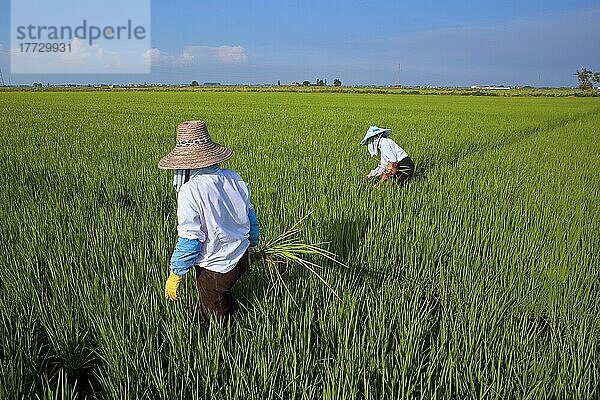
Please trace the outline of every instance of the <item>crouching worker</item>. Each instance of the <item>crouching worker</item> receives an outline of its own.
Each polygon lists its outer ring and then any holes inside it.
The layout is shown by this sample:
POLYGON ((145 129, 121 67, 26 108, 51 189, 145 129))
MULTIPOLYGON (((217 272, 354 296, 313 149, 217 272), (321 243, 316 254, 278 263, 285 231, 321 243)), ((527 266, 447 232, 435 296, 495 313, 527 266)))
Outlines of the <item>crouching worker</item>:
POLYGON ((401 184, 409 180, 414 175, 414 163, 405 151, 391 139, 389 137, 392 132, 390 129, 383 129, 375 126, 371 126, 359 144, 366 145, 371 156, 376 156, 380 151, 381 155, 380 164, 367 175, 367 178, 371 178, 381 176, 381 182, 392 179, 401 184))
POLYGON ((203 121, 187 121, 178 125, 176 146, 170 153, 159 161, 159 169, 174 169, 173 187, 178 191, 177 221, 178 240, 170 262, 170 275, 165 286, 165 297, 175 301, 181 277, 195 265, 197 286, 203 314, 207 320, 212 314, 222 321, 237 309, 237 303, 230 292, 236 281, 248 270, 250 263, 250 255, 258 244, 259 230, 256 214, 250 200, 250 188, 234 170, 221 168, 218 164, 229 159, 233 154, 232 150, 212 141, 206 126, 203 121))

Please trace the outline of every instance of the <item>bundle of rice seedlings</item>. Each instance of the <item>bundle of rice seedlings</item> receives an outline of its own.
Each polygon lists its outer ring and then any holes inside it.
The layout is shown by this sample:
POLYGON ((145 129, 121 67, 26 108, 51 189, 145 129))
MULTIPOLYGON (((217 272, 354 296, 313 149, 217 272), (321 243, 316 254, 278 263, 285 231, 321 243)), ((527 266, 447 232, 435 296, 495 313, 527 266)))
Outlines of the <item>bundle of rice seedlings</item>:
POLYGON ((286 291, 291 294, 280 273, 280 266, 297 266, 305 268, 313 275, 319 279, 337 298, 341 300, 340 296, 336 292, 331 286, 316 270, 323 267, 314 262, 307 260, 306 257, 316 256, 321 257, 343 267, 348 268, 348 266, 339 261, 336 254, 323 247, 330 242, 306 243, 299 238, 300 228, 298 227, 310 214, 302 218, 289 229, 280 235, 269 241, 254 254, 254 261, 261 261, 267 266, 266 271, 270 276, 272 281, 278 281, 282 283, 286 291))

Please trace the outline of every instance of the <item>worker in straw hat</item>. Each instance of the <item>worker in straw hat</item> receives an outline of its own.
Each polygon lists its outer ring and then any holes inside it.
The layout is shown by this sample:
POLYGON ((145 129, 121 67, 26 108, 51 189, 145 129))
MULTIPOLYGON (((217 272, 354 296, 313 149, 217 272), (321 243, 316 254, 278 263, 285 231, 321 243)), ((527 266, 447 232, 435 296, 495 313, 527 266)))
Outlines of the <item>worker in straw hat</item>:
POLYGON ((219 163, 226 161, 233 155, 233 150, 212 141, 205 123, 201 121, 187 121, 178 125, 176 147, 158 163, 160 169, 174 169, 173 185, 178 193, 177 220, 178 241, 170 261, 170 273, 165 286, 165 297, 175 301, 182 276, 195 265, 197 286, 204 316, 208 318, 212 315, 222 318, 228 316, 237 309, 237 304, 230 291, 236 282, 248 269, 250 262, 249 256, 258 244, 259 230, 256 214, 250 200, 250 188, 235 171, 219 167, 219 163))
POLYGON ((405 151, 390 138, 392 131, 389 129, 380 128, 376 126, 370 126, 360 144, 366 146, 371 156, 376 156, 380 151, 381 155, 380 164, 368 173, 367 178, 381 177, 380 182, 391 179, 400 184, 404 183, 412 177, 414 172, 414 163, 405 151))

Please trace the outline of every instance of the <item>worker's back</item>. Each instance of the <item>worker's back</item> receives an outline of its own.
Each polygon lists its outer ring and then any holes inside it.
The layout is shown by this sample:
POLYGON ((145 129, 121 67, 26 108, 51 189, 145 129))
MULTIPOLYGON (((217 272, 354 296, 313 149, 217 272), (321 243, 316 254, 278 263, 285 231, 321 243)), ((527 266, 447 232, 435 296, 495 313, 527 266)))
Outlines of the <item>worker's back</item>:
POLYGON ((250 207, 250 192, 248 186, 236 172, 228 169, 216 168, 208 172, 193 174, 187 183, 182 186, 179 192, 178 221, 179 219, 178 232, 180 238, 196 238, 203 243, 202 250, 196 261, 199 266, 215 272, 225 273, 234 268, 249 246, 250 221, 248 216, 250 207))
POLYGON ((386 157, 385 162, 389 161, 394 162, 398 162, 408 156, 405 150, 402 148, 390 138, 381 138, 379 143, 381 151, 382 157, 386 157))

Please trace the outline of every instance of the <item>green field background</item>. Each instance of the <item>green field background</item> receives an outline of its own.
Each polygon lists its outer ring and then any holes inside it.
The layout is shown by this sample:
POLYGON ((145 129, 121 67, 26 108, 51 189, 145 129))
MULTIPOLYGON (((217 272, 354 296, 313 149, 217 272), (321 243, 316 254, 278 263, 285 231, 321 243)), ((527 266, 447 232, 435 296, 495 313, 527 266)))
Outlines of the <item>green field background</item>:
POLYGON ((337 93, 133 92, 0 92, 0 216, 0 398, 237 398, 377 398, 599 398, 600 364, 600 101, 596 98, 479 97, 337 93), (283 271, 288 290, 257 265, 234 288, 243 310, 233 329, 201 323, 193 275, 185 276, 177 303, 164 300, 164 283, 176 237, 176 195, 171 186, 172 174, 157 168, 157 161, 173 147, 177 123, 193 119, 204 119, 214 140, 234 149, 234 157, 222 166, 236 170, 251 186, 263 241, 276 237, 302 218, 302 240, 326 243, 350 269, 315 259, 323 267, 319 271, 340 296, 340 301, 313 275, 291 265, 283 271), (393 137, 416 162, 416 176, 408 187, 371 186, 363 176, 379 162, 357 144, 370 124, 393 129, 393 137))

